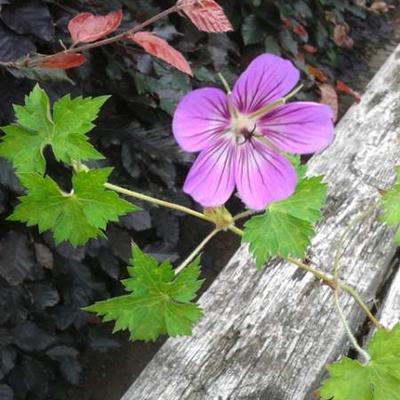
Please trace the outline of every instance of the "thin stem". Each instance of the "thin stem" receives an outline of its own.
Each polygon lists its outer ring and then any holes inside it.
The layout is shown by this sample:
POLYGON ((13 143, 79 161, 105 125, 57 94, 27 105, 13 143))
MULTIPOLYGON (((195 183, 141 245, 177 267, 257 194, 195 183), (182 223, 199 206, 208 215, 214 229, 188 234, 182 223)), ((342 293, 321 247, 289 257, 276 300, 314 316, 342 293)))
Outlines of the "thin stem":
POLYGON ((341 254, 344 243, 349 235, 353 228, 365 219, 374 211, 375 207, 369 207, 359 216, 352 221, 347 228, 339 240, 336 247, 336 251, 333 266, 333 274, 336 279, 340 278, 339 277, 340 262, 341 254))
POLYGON ((144 194, 127 189, 123 188, 119 186, 108 183, 105 183, 104 186, 108 189, 132 197, 160 206, 167 208, 173 209, 193 216, 206 221, 213 222, 213 221, 202 213, 196 211, 186 207, 173 203, 158 199, 144 194))
POLYGON ((375 317, 371 312, 367 305, 364 302, 360 296, 355 289, 348 285, 343 283, 339 283, 338 285, 340 289, 346 292, 351 296, 375 326, 377 328, 384 328, 384 327, 375 317))
POLYGON ((272 103, 268 104, 260 109, 252 113, 248 116, 251 119, 257 119, 273 109, 284 104, 291 98, 295 96, 303 87, 303 85, 300 85, 291 92, 285 96, 279 99, 272 103))
POLYGON ((61 54, 66 54, 79 53, 86 50, 106 45, 111 44, 118 41, 123 39, 129 34, 133 34, 144 29, 146 27, 171 14, 179 11, 181 7, 176 5, 169 8, 150 18, 142 23, 135 26, 128 30, 113 36, 93 43, 89 43, 74 47, 73 46, 66 50, 55 53, 55 54, 43 56, 30 60, 23 66, 27 67, 31 67, 35 66, 39 64, 45 60, 55 57, 61 54))
POLYGON ((370 355, 363 349, 361 348, 353 334, 349 326, 339 301, 339 295, 338 290, 335 290, 334 295, 335 304, 339 318, 345 330, 345 331, 353 346, 359 353, 364 359, 364 363, 368 363, 371 359, 370 355))
MULTIPOLYGON (((202 213, 194 210, 190 208, 173 203, 162 200, 134 191, 115 185, 109 183, 105 183, 104 187, 110 190, 132 197, 139 199, 143 201, 151 203, 155 205, 160 206, 167 208, 176 210, 200 219, 214 224, 216 222, 211 218, 202 213)), ((242 230, 233 225, 225 227, 227 229, 240 236, 244 235, 242 230)))
POLYGON ((218 76, 222 83, 227 94, 230 95, 231 93, 231 89, 229 85, 224 76, 220 73, 218 73, 218 76))
POLYGON ((239 221, 237 220, 243 219, 250 216, 251 216, 258 212, 254 210, 246 210, 234 216, 233 219, 235 221, 239 221))
POLYGON ((242 237, 244 234, 244 232, 239 228, 233 225, 228 228, 231 232, 232 232, 242 237))
MULTIPOLYGON (((333 276, 328 275, 296 259, 289 256, 285 258, 281 257, 283 259, 303 270, 312 274, 317 278, 321 280, 335 291, 338 287, 349 294, 355 301, 359 306, 374 325, 378 328, 384 328, 384 326, 376 319, 355 289, 348 285, 340 282, 333 276)), ((235 227, 239 235, 243 237, 243 231, 235 227)))
POLYGON ((214 236, 220 232, 220 229, 215 229, 195 248, 192 252, 175 270, 175 275, 177 275, 183 270, 195 259, 205 246, 214 236))
POLYGON ((289 256, 285 258, 281 256, 281 258, 295 265, 301 269, 312 274, 317 278, 321 280, 325 283, 329 285, 330 287, 335 288, 337 283, 335 279, 331 276, 324 273, 296 259, 289 256))

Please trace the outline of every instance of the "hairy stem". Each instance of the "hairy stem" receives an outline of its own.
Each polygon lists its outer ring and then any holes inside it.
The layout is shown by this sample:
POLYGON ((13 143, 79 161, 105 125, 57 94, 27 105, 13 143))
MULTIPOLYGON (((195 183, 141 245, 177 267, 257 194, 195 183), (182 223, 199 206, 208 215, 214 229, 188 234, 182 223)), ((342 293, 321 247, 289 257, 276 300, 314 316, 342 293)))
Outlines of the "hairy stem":
POLYGON ((289 256, 287 257, 280 257, 283 259, 303 270, 312 274, 317 278, 321 280, 330 287, 334 288, 338 285, 337 284, 336 280, 331 276, 324 273, 296 259, 289 256))
POLYGON ((209 218, 202 213, 180 205, 162 200, 134 191, 115 185, 109 183, 105 183, 105 187, 110 190, 132 197, 136 198, 143 201, 167 208, 173 209, 195 217, 206 221, 213 222, 209 218))
POLYGON ((192 252, 175 270, 175 275, 177 275, 189 265, 199 254, 205 246, 214 236, 220 232, 220 229, 215 229, 195 248, 192 252))
POLYGON ((340 320, 344 328, 346 333, 354 348, 357 350, 364 360, 362 360, 366 363, 368 363, 371 359, 370 355, 363 349, 361 347, 358 343, 351 330, 349 326, 343 311, 340 304, 339 297, 339 291, 335 289, 334 293, 334 297, 336 309, 340 320))
MULTIPOLYGON (((301 269, 314 275, 314 276, 322 281, 334 290, 336 290, 339 288, 348 293, 355 301, 359 306, 374 325, 378 328, 383 328, 383 325, 376 319, 355 289, 348 285, 339 281, 336 277, 323 273, 323 272, 308 265, 297 259, 290 257, 280 257, 285 260, 301 269)), ((237 235, 243 236, 243 231, 235 227, 238 232, 237 235)))
POLYGON ((340 278, 339 277, 340 262, 341 254, 344 243, 349 235, 353 228, 365 219, 374 211, 375 207, 369 207, 359 216, 352 221, 347 228, 339 240, 336 247, 336 252, 333 265, 333 274, 336 279, 340 278))
POLYGON ((375 326, 377 328, 384 328, 384 327, 373 315, 368 307, 354 288, 351 287, 351 286, 344 283, 340 283, 339 285, 340 289, 341 289, 349 294, 355 301, 363 311, 370 320, 375 326))
POLYGON ((258 212, 254 210, 247 210, 240 213, 239 213, 233 217, 233 220, 236 221, 253 215, 258 212))
MULTIPOLYGON (((215 223, 213 219, 205 214, 184 206, 162 200, 134 191, 109 183, 105 183, 104 187, 108 189, 146 202, 151 203, 155 205, 167 208, 176 210, 200 219, 211 223, 215 223)), ((229 230, 236 234, 241 235, 244 233, 241 230, 233 225, 225 227, 229 230)))

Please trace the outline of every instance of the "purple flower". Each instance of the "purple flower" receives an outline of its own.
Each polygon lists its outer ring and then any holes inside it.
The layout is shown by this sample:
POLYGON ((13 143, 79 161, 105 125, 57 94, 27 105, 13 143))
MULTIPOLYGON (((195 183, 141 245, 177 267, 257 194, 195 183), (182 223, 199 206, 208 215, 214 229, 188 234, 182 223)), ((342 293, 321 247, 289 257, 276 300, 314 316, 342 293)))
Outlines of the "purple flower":
POLYGON ((190 152, 200 152, 187 177, 183 190, 205 207, 214 207, 224 204, 236 188, 243 202, 251 209, 260 210, 265 208, 269 203, 287 198, 294 192, 296 184, 296 173, 290 163, 281 153, 307 154, 319 151, 328 146, 333 139, 333 126, 331 109, 326 105, 310 102, 294 102, 286 104, 279 101, 293 89, 299 79, 299 72, 291 62, 270 54, 265 54, 256 58, 236 82, 231 94, 227 95, 221 90, 214 88, 204 88, 192 91, 181 100, 174 115, 173 130, 176 139, 183 150, 190 152))

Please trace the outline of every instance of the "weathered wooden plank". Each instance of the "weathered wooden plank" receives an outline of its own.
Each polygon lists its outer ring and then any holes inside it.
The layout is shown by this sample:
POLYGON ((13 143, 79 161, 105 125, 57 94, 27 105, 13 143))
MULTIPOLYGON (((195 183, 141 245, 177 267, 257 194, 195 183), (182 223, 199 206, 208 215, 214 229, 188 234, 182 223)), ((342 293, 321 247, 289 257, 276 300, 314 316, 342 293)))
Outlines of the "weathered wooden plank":
MULTIPOLYGON (((322 286, 310 276, 298 271, 291 265, 277 261, 271 262, 263 272, 256 271, 244 245, 232 259, 199 301, 205 312, 205 316, 195 329, 193 337, 168 340, 123 398, 123 400, 164 399, 222 399, 305 400, 318 385, 324 370, 324 365, 338 357, 347 341, 335 313, 329 288, 322 286)), ((337 136, 334 144, 322 154, 313 158, 309 165, 312 174, 325 174, 329 187, 329 197, 324 217, 318 228, 310 250, 311 259, 323 270, 330 271, 338 239, 350 222, 364 210, 379 202, 378 188, 392 184, 394 177, 394 166, 400 155, 397 143, 400 123, 400 49, 399 46, 370 84, 360 104, 352 107, 337 127, 337 136)), ((367 298, 374 297, 388 270, 389 263, 396 249, 392 241, 393 232, 378 222, 374 212, 353 230, 343 249, 341 261, 342 276, 367 298)), ((351 299, 343 294, 342 303, 355 331, 365 319, 351 299)))
POLYGON ((381 307, 379 311, 379 318, 383 325, 390 328, 394 326, 395 324, 400 322, 400 270, 398 270, 391 283, 387 293, 381 307))

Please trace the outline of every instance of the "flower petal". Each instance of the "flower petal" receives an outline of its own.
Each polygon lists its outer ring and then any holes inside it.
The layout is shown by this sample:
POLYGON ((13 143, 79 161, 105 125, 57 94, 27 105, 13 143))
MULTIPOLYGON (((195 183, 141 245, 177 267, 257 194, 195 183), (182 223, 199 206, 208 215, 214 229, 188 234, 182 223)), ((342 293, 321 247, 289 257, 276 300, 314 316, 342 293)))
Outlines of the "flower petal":
POLYGON ((228 126, 230 121, 230 117, 226 94, 221 90, 213 88, 204 88, 195 90, 183 97, 176 110, 173 119, 173 132, 176 140, 182 149, 189 152, 195 152, 200 151, 208 147, 217 140, 228 126))
POLYGON ((298 154, 310 154, 322 150, 332 142, 334 134, 333 115, 331 108, 325 105, 311 102, 292 102, 276 108, 271 111, 257 122, 257 128, 275 145, 281 150, 298 154))
POLYGON ((202 151, 194 163, 187 177, 183 188, 184 192, 189 194, 204 207, 215 207, 224 204, 229 198, 233 192, 235 183, 234 174, 235 146, 231 140, 227 139, 219 139, 215 144, 202 151))
POLYGON ((239 78, 233 88, 232 97, 233 102, 239 111, 243 113, 248 113, 253 112, 268 104, 277 100, 290 92, 299 80, 299 71, 295 68, 291 62, 280 57, 269 54, 265 54, 256 58, 239 78))
POLYGON ((290 162, 261 143, 257 140, 251 140, 240 146, 236 155, 235 178, 239 196, 249 209, 262 210, 271 202, 282 200, 288 197, 294 192, 297 178, 296 173, 290 162))

